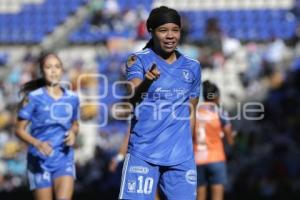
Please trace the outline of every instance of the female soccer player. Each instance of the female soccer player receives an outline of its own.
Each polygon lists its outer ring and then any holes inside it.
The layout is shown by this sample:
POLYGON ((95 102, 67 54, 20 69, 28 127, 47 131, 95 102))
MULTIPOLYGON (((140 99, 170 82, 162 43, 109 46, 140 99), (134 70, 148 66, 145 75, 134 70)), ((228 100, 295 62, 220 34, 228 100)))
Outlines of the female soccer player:
POLYGON ((176 49, 180 39, 181 23, 180 16, 176 10, 163 6, 152 10, 147 21, 147 28, 152 37, 143 50, 133 54, 128 58, 126 71, 128 80, 133 86, 130 90, 133 96, 130 100, 134 107, 134 117, 132 118, 128 150, 123 167, 119 199, 154 199, 157 186, 159 186, 163 197, 167 199, 186 200, 194 200, 196 197, 196 168, 193 154, 192 137, 192 130, 194 130, 195 108, 197 103, 200 89, 200 64, 196 61, 182 54, 176 49))
POLYGON ((78 117, 79 100, 77 96, 69 90, 62 88, 59 83, 63 74, 63 68, 61 60, 54 53, 50 53, 43 56, 40 60, 40 70, 42 77, 27 83, 22 87, 21 92, 25 95, 20 105, 16 127, 16 133, 19 138, 26 142, 29 146, 27 160, 28 158, 28 177, 31 191, 33 189, 35 199, 40 200, 51 200, 53 191, 56 199, 63 200, 67 200, 71 199, 73 191, 75 174, 74 161, 74 152, 73 147, 78 130, 78 117), (30 131, 28 133, 26 127, 31 123, 30 131))
POLYGON ((203 81, 203 93, 204 103, 199 104, 196 116, 196 122, 194 140, 194 146, 195 158, 197 166, 197 200, 206 200, 206 185, 211 186, 211 200, 223 200, 224 186, 226 182, 226 171, 225 156, 222 138, 222 134, 223 132, 228 144, 232 145, 234 142, 231 125, 225 112, 221 112, 219 108, 219 100, 220 95, 219 90, 216 85, 208 81, 203 81))

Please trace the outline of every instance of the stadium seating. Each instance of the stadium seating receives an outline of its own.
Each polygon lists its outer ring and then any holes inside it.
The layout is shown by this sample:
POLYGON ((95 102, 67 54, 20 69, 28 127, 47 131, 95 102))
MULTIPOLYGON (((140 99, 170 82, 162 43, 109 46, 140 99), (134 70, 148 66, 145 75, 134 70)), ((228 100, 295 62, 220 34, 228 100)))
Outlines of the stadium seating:
POLYGON ((0 13, 0 27, 5 27, 0 29, 0 43, 38 43, 42 41, 43 37, 50 33, 54 30, 56 26, 64 22, 68 16, 74 12, 81 5, 86 1, 84 0, 74 0, 70 1, 66 0, 43 0, 45 1, 38 4, 34 3, 24 3, 19 11, 13 13, 9 12, 4 12, 0 13))
MULTIPOLYGON (((275 8, 231 9, 230 8, 214 10, 210 9, 194 10, 183 10, 182 13, 191 23, 189 27, 188 34, 192 40, 202 40, 205 36, 205 23, 208 18, 214 17, 218 19, 224 34, 244 41, 254 40, 265 41, 269 40, 275 37, 286 39, 290 38, 294 33, 296 26, 296 20, 293 14, 289 12, 289 8, 275 8)), ((23 3, 20 9, 15 12, 2 12, 0 14, 0 26, 5 28, 0 28, 0 43, 39 43, 48 34, 54 31, 57 26, 65 21, 67 17, 75 11, 81 5, 87 0, 74 0, 70 1, 64 0, 54 0, 34 1, 32 0, 27 3, 23 3)), ((136 38, 136 33, 132 27, 125 27, 121 30, 105 31, 98 29, 93 29, 89 18, 84 21, 80 27, 70 34, 69 41, 73 43, 91 43, 104 41, 110 37, 115 37, 136 38)), ((137 10, 141 5, 148 11, 152 8, 153 1, 143 0, 133 1, 135 0, 118 0, 119 9, 121 14, 128 10, 137 10)), ((257 4, 253 4, 253 8, 257 4)))
MULTIPOLYGON (((208 18, 216 18, 220 21, 220 25, 225 35, 245 41, 253 40, 262 41, 266 41, 276 37, 287 39, 293 35, 296 27, 296 20, 293 14, 289 12, 289 10, 280 9, 276 10, 266 9, 257 9, 255 10, 228 10, 208 11, 204 10, 200 11, 185 11, 181 13, 188 19, 187 21, 191 22, 188 32, 192 40, 202 40, 205 35, 205 23, 208 18)), ((130 37, 134 37, 135 34, 126 29, 121 32, 113 32, 108 34, 100 31, 94 31, 88 19, 83 25, 70 36, 70 41, 74 43, 90 43, 103 41, 113 36, 130 37)))
POLYGON ((233 10, 211 11, 186 11, 183 13, 188 19, 188 21, 192 22, 190 25, 190 33, 192 38, 196 40, 200 40, 204 38, 205 22, 208 18, 216 18, 220 21, 220 25, 225 35, 226 35, 242 40, 246 41, 253 40, 269 40, 275 37, 286 39, 290 38, 293 34, 296 27, 296 20, 294 16, 287 10, 279 10, 262 9, 258 10, 233 10))

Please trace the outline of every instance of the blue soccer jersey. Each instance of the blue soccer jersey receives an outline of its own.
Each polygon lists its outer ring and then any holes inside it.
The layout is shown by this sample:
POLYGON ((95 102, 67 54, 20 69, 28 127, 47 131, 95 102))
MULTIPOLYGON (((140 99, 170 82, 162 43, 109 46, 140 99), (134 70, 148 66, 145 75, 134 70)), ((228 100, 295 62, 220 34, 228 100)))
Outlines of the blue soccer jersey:
POLYGON ((146 49, 130 56, 127 62, 126 71, 128 80, 136 78, 143 80, 145 74, 155 62, 160 73, 160 77, 152 83, 147 92, 142 95, 142 100, 139 105, 135 105, 134 116, 131 123, 131 134, 128 149, 129 153, 154 164, 169 166, 178 164, 193 158, 193 153, 192 136, 190 124, 190 106, 189 102, 190 98, 199 98, 201 74, 200 63, 181 54, 175 62, 170 65, 166 62, 150 49, 146 49))
POLYGON ((78 120, 79 98, 72 91, 63 89, 64 92, 62 97, 56 100, 50 96, 45 88, 40 88, 34 91, 33 91, 28 94, 18 114, 18 117, 31 122, 29 134, 41 141, 44 141, 49 143, 53 149, 51 155, 47 156, 42 155, 34 146, 30 145, 28 152, 28 159, 38 160, 41 167, 50 171, 58 168, 66 162, 73 161, 74 153, 72 147, 67 147, 64 142, 66 135, 71 127, 73 122, 78 120))

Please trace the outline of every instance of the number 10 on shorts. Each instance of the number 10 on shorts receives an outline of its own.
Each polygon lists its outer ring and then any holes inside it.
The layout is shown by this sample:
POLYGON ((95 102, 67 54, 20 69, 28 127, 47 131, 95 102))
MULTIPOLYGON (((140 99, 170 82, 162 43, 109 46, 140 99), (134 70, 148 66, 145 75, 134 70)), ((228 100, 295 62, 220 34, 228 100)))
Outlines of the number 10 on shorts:
MULTIPOLYGON (((145 180, 143 176, 138 176, 138 185, 137 185, 138 187, 136 191, 137 193, 142 194, 147 194, 147 195, 152 193, 153 185, 153 178, 151 177, 146 177, 145 180)), ((131 192, 135 190, 135 181, 128 181, 128 191, 132 191, 131 192)))

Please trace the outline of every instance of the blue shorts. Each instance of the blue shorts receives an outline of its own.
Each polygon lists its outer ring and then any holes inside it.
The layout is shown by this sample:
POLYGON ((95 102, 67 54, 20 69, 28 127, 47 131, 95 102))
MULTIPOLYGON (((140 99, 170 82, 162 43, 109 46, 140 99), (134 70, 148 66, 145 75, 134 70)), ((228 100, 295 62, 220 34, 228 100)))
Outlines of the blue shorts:
POLYGON ((194 158, 177 165, 173 166, 161 166, 150 163, 130 154, 127 154, 123 167, 121 184, 119 196, 119 199, 134 200, 154 200, 157 186, 159 186, 162 194, 166 199, 171 200, 196 200, 196 182, 197 178, 196 169, 194 158))
POLYGON ((74 178, 76 177, 75 166, 73 162, 65 162, 60 168, 52 172, 46 170, 39 166, 40 165, 32 164, 28 163, 27 173, 30 187, 30 190, 40 189, 43 188, 52 187, 53 185, 53 181, 57 178, 63 176, 70 176, 74 178))
POLYGON ((205 164, 201 165, 197 165, 197 186, 209 185, 216 184, 221 184, 225 185, 227 181, 226 165, 225 162, 217 162, 213 163, 205 164))

